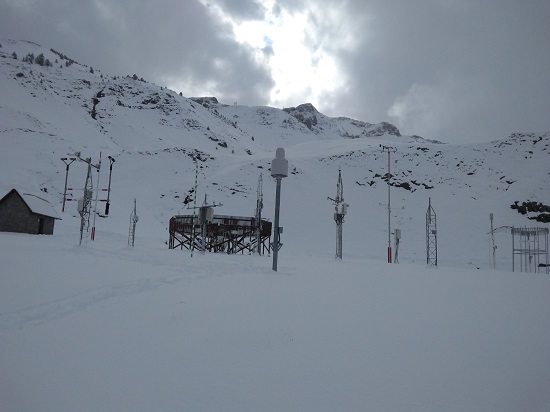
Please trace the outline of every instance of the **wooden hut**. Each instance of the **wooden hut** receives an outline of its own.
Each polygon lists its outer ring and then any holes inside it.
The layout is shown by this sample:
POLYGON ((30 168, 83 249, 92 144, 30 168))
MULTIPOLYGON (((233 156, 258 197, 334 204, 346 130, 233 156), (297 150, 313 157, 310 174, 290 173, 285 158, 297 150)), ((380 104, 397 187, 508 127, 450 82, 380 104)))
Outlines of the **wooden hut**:
POLYGON ((0 231, 7 232, 13 232, 35 234, 53 234, 55 221, 57 219, 61 219, 49 202, 35 195, 25 193, 21 194, 14 188, 0 200, 0 231))

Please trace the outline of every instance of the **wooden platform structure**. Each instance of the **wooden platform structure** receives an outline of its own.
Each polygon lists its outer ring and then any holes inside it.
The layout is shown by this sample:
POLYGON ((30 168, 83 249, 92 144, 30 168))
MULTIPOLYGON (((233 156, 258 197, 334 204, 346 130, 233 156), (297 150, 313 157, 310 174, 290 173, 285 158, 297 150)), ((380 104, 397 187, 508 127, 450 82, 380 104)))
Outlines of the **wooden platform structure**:
MULTIPOLYGON (((256 222, 256 217, 243 217, 223 215, 214 215, 205 223, 206 230, 205 237, 206 241, 205 250, 211 252, 231 254, 257 253, 256 222)), ((193 233, 193 215, 178 215, 171 218, 169 224, 169 249, 184 248, 191 251, 193 233)), ((272 223, 262 218, 260 233, 260 254, 270 253, 272 223)), ((198 216, 195 216, 195 242, 194 249, 202 251, 203 227, 198 216)))

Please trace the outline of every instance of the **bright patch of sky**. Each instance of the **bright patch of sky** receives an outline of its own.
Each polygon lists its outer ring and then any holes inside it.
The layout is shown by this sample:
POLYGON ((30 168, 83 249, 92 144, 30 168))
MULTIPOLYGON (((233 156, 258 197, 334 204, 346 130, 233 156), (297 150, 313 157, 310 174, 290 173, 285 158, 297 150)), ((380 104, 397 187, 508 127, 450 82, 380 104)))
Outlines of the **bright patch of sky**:
MULTIPOLYGON (((253 49, 258 63, 268 66, 275 84, 269 94, 269 105, 280 107, 292 106, 308 102, 319 108, 323 96, 344 87, 343 79, 339 75, 336 60, 327 49, 330 47, 320 35, 317 23, 335 19, 334 11, 328 13, 312 5, 308 5, 302 9, 290 11, 276 6, 274 0, 266 0, 262 2, 264 10, 264 20, 240 20, 234 19, 220 8, 210 5, 211 9, 226 21, 232 25, 236 41, 253 49)), ((343 45, 352 45, 351 39, 341 38, 343 45)))
POLYGON ((150 82, 167 87, 186 96, 216 96, 220 102, 254 106, 268 105, 280 108, 309 102, 327 116, 343 116, 374 123, 385 121, 395 124, 403 134, 416 134, 426 138, 457 143, 488 141, 503 138, 514 132, 537 132, 549 130, 550 84, 549 16, 550 0, 531 0, 528 5, 512 0, 399 0, 392 2, 381 0, 160 0, 156 2, 116 0, 69 1, 65 0, 0 0, 0 44, 12 39, 26 39, 60 51, 109 75, 123 76, 134 73, 150 82))

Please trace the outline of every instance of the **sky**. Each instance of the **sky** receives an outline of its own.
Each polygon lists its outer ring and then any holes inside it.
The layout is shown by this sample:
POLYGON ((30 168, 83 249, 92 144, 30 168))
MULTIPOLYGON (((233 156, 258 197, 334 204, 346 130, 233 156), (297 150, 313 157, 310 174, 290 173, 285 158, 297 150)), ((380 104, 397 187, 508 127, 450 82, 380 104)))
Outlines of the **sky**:
POLYGON ((474 143, 504 138, 514 132, 537 132, 550 130, 550 23, 550 3, 546 0, 416 0, 314 0, 161 0, 153 2, 142 0, 0 0, 0 39, 29 40, 64 53, 77 61, 111 75, 136 75, 161 86, 165 86, 186 96, 216 96, 221 103, 284 108, 309 102, 327 116, 344 116, 373 123, 385 121, 395 124, 402 133, 452 143, 474 143))

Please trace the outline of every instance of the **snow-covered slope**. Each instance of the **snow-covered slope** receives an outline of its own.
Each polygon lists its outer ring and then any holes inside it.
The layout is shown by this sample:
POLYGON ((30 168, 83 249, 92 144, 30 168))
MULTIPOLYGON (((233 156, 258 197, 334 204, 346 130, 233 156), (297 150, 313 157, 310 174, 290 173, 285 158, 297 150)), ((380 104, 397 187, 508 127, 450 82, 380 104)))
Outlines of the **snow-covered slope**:
MULTIPOLYGON (((30 42, 0 40, 0 197, 13 188, 48 199, 62 218, 51 237, 0 233, 0 407, 12 410, 548 410, 549 300, 549 275, 511 273, 511 236, 507 229, 495 234, 497 271, 490 270, 489 213, 494 213, 495 226, 548 226, 544 209, 521 214, 523 202, 550 205, 550 132, 524 132, 480 145, 442 144, 403 134, 390 124, 326 117, 309 104, 283 109, 222 104, 212 97, 184 97, 134 76, 113 78, 88 61, 86 67, 63 54, 30 42), (176 214, 189 214, 192 200, 222 203, 214 212, 226 215, 253 216, 258 179, 263 174, 264 217, 273 217, 275 189, 269 169, 277 147, 285 147, 290 173, 282 182, 281 224, 284 228, 277 276, 273 275, 269 256, 190 255, 187 251, 168 250, 168 220, 176 214), (113 159, 110 214, 96 219, 96 239, 78 247, 80 220, 74 200, 61 213, 66 165, 59 159, 75 152, 97 164, 102 154, 102 168, 93 177, 94 187, 107 188, 110 155, 113 159), (339 167, 342 171, 345 201, 350 204, 343 228, 343 261, 334 261, 335 241, 334 205, 326 198, 335 196, 339 167), (400 228, 399 265, 387 265, 387 154, 380 145, 396 148, 391 155, 391 229, 400 228), (426 269, 425 219, 429 198, 437 214, 439 268, 426 269), (137 198, 136 248, 127 248, 129 218, 137 198), (42 55, 53 65, 43 66, 22 61, 29 54, 42 55), (198 191, 194 192, 196 164, 198 168, 198 191)), ((83 162, 73 162, 68 173, 69 199, 81 198, 87 170, 83 162)))
MULTIPOLYGON (((77 62, 67 65, 71 58, 29 42, 3 41, 0 51, 0 85, 3 91, 0 103, 1 136, 4 148, 0 161, 3 177, 0 188, 4 193, 16 186, 28 192, 48 191, 51 202, 58 207, 62 201, 65 166, 59 159, 69 153, 80 152, 97 164, 100 153, 115 158, 112 186, 112 214, 127 214, 136 196, 145 220, 152 224, 149 232, 165 239, 168 219, 186 209, 183 199, 191 199, 195 177, 194 158, 200 165, 198 201, 202 202, 205 194, 224 205, 217 213, 251 216, 255 205, 258 175, 262 172, 268 183, 270 162, 277 147, 285 147, 292 174, 284 181, 282 219, 288 249, 331 253, 333 246, 332 207, 326 198, 334 194, 338 168, 342 168, 346 201, 351 205, 345 226, 345 249, 349 254, 384 259, 386 246, 387 158, 379 145, 388 145, 397 148, 391 159, 393 227, 402 229, 401 261, 420 262, 424 261, 425 215, 429 197, 438 216, 441 264, 482 267, 487 264, 488 213, 494 213, 496 226, 519 226, 536 224, 510 208, 516 202, 534 201, 550 205, 547 188, 550 175, 550 133, 519 133, 495 142, 466 146, 426 142, 416 136, 403 136, 394 126, 384 123, 375 124, 343 118, 327 118, 309 104, 283 109, 220 104, 215 98, 187 98, 133 76, 114 78, 77 62), (42 66, 21 61, 28 53, 43 54, 53 66, 42 66)), ((84 184, 85 166, 76 164, 70 168, 69 186, 81 189, 84 184)), ((61 225, 76 224, 73 206, 61 225)), ((500 258, 509 269, 510 253, 503 246, 500 258)), ((265 183, 266 205, 272 204, 272 187, 265 183)), ((101 188, 106 187, 105 166, 99 178, 101 188)), ((510 239, 500 234, 504 243, 510 239)))

